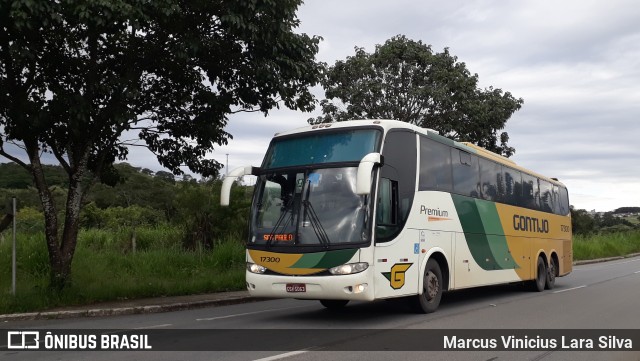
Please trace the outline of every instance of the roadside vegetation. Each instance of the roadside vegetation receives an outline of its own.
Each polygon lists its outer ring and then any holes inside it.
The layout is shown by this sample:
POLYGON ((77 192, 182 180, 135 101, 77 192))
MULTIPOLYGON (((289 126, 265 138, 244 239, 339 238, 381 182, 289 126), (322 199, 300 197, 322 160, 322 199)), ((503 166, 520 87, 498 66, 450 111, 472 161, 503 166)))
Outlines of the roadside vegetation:
POLYGON ((610 212, 588 212, 582 209, 577 210, 572 208, 572 225, 574 237, 573 241, 574 260, 585 260, 610 257, 621 256, 640 252, 640 207, 623 207, 610 212))
POLYGON ((586 260, 604 258, 610 257, 623 256, 635 253, 640 253, 640 230, 632 231, 601 233, 597 233, 586 235, 574 235, 573 242, 574 260, 586 260))
MULTIPOLYGON (((220 180, 197 181, 187 176, 177 182, 171 174, 138 168, 123 163, 116 165, 123 179, 114 187, 99 185, 88 196, 81 217, 81 229, 72 266, 73 274, 69 285, 62 290, 49 288, 49 261, 44 232, 44 221, 35 189, 30 186, 29 175, 16 165, 0 163, 0 214, 4 215, 8 210, 9 199, 14 196, 18 197, 17 228, 17 295, 11 297, 11 258, 12 238, 10 228, 0 233, 0 313, 36 311, 64 306, 86 304, 112 300, 203 293, 244 289, 244 244, 252 187, 240 185, 233 187, 233 201, 230 207, 219 207, 220 180)), ((66 198, 61 184, 53 184, 57 201, 62 202, 66 198)), ((56 178, 57 169, 52 167, 48 171, 62 184, 66 177, 56 178)))
POLYGON ((128 233, 97 230, 82 231, 79 236, 77 254, 72 265, 74 273, 69 286, 60 292, 48 286, 49 276, 47 251, 42 232, 17 237, 18 249, 17 255, 18 263, 16 297, 10 296, 11 280, 11 242, 4 241, 0 247, 1 280, 0 314, 14 312, 26 312, 62 306, 89 304, 104 301, 236 290, 244 288, 244 244, 237 238, 223 239, 211 250, 200 247, 194 250, 185 250, 181 244, 181 233, 168 227, 140 228, 138 235, 139 242, 137 251, 133 252, 128 243, 128 233))
MULTIPOLYGON (((45 241, 43 216, 35 189, 31 187, 29 175, 14 164, 0 164, 0 215, 8 212, 8 200, 15 195, 18 199, 17 227, 17 296, 11 296, 11 228, 0 233, 0 313, 39 311, 58 307, 89 304, 106 301, 162 296, 193 294, 244 289, 244 242, 246 238, 249 206, 253 188, 242 185, 234 186, 231 207, 219 207, 220 180, 214 179, 197 181, 189 176, 176 180, 170 173, 152 171, 122 163, 115 165, 122 178, 115 186, 97 185, 87 197, 81 216, 81 229, 72 268, 73 274, 69 285, 62 290, 49 288, 49 257, 45 241)), ((574 260, 581 260, 617 256, 640 252, 640 231, 637 216, 609 214, 589 215, 585 210, 572 210, 574 226, 574 260)), ((66 200, 64 183, 66 178, 58 167, 47 167, 56 203, 66 200)), ((636 210, 620 209, 628 214, 636 210)))

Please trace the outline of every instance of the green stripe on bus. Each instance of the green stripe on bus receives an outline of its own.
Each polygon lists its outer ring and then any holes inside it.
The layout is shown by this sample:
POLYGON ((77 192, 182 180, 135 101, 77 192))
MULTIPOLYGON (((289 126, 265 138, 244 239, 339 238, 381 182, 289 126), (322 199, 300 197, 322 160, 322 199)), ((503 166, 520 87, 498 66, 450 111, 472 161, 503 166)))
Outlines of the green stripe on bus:
POLYGON ((326 269, 338 266, 343 264, 350 260, 357 251, 357 249, 348 249, 344 250, 340 250, 323 252, 303 254, 301 258, 289 268, 321 268, 326 269))
POLYGON ((519 268, 519 266, 514 262, 510 253, 504 230, 501 223, 495 203, 476 199, 475 203, 477 207, 483 224, 484 232, 487 236, 488 244, 497 263, 501 269, 510 269, 519 268))
POLYGON ((485 270, 492 270, 513 269, 518 267, 516 263, 511 259, 508 246, 495 205, 491 202, 480 200, 458 195, 452 194, 452 198, 461 223, 466 241, 473 258, 480 267, 485 270))
POLYGON ((289 268, 317 268, 316 266, 321 260, 325 255, 326 252, 319 252, 317 253, 310 253, 302 254, 299 260, 289 268))
POLYGON ((358 249, 346 249, 344 250, 328 251, 325 255, 316 266, 316 268, 326 268, 326 269, 338 266, 347 263, 354 256, 358 249))

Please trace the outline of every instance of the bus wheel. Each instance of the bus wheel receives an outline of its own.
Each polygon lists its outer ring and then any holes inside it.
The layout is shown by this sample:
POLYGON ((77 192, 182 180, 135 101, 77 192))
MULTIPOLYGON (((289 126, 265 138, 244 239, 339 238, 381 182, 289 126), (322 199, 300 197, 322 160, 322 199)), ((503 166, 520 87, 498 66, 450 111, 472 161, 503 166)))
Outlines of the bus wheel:
POLYGON ((321 304, 328 309, 340 309, 344 307, 348 304, 349 300, 320 300, 321 304))
POLYGON ((422 294, 417 295, 415 300, 416 310, 421 313, 431 313, 436 311, 439 305, 442 296, 443 288, 442 273, 438 262, 434 259, 429 259, 425 269, 422 294))
POLYGON ((555 285, 555 282, 557 270, 557 265, 554 257, 553 256, 550 258, 549 265, 547 271, 545 287, 547 289, 553 289, 555 285))
POLYGON ((533 291, 541 292, 544 291, 547 280, 547 269, 544 262, 543 258, 539 257, 537 261, 536 274, 536 278, 531 281, 531 287, 533 291))

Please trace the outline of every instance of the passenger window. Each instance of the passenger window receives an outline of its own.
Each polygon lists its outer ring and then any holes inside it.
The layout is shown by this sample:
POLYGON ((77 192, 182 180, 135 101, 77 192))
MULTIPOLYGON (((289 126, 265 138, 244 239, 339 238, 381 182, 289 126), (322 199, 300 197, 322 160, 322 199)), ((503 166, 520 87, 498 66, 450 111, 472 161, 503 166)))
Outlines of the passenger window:
POLYGON ((540 190, 540 206, 541 206, 540 210, 546 212, 552 213, 554 208, 553 201, 552 184, 547 181, 541 179, 539 180, 540 190))
POLYGON ((504 194, 504 185, 502 173, 502 166, 487 159, 481 158, 480 163, 481 194, 482 199, 497 202, 501 202, 504 194))
POLYGON ((565 215, 569 214, 570 210, 569 204, 568 193, 567 189, 563 187, 559 187, 559 210, 561 215, 565 215))
POLYGON ((479 173, 478 160, 477 156, 473 156, 467 152, 456 149, 452 149, 453 187, 455 193, 467 196, 478 198, 480 186, 479 179, 479 173))
POLYGON ((512 169, 507 167, 503 167, 505 187, 504 202, 513 205, 520 206, 522 195, 522 177, 521 172, 512 169))
POLYGON ((519 205, 527 208, 537 210, 539 209, 538 202, 539 197, 538 180, 534 177, 523 173, 522 177, 523 181, 523 188, 522 203, 519 205))
POLYGON ((419 190, 440 190, 449 192, 453 190, 453 185, 451 167, 451 148, 448 146, 424 137, 420 137, 420 169, 419 190))

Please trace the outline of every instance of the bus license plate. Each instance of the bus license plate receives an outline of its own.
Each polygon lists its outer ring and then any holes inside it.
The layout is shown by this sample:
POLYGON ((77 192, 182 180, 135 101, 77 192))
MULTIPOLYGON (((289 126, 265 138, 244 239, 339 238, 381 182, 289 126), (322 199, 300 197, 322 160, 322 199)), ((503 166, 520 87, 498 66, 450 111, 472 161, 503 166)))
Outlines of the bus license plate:
POLYGON ((286 292, 293 293, 307 292, 306 291, 306 284, 286 284, 286 292))

